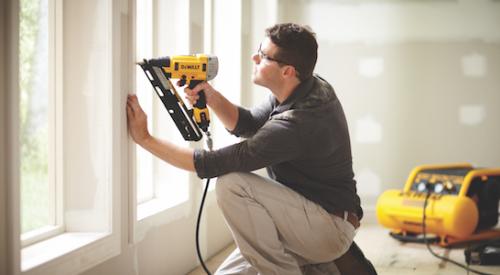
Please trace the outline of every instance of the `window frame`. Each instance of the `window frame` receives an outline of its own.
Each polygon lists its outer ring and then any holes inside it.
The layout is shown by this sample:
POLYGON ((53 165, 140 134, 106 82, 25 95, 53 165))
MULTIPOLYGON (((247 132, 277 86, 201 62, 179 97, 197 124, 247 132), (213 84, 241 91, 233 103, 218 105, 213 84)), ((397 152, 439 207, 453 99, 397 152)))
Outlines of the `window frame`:
MULTIPOLYGON (((19 0, 7 0, 8 13, 6 31, 8 44, 5 45, 7 62, 0 65, 8 73, 6 77, 6 94, 0 94, 1 102, 7 102, 5 116, 0 117, 6 124, 6 150, 5 163, 1 163, 5 168, 7 182, 13 183, 6 186, 7 210, 7 222, 5 226, 7 233, 7 272, 14 275, 27 274, 73 274, 80 273, 119 254, 121 250, 121 181, 126 179, 121 171, 127 171, 126 161, 122 161, 122 154, 127 151, 126 140, 128 136, 126 130, 125 109, 122 104, 127 99, 122 90, 129 90, 130 85, 127 81, 128 68, 132 67, 131 60, 121 58, 128 53, 128 36, 121 31, 126 23, 117 19, 128 13, 127 0, 123 1, 108 0, 104 1, 94 0, 94 4, 99 2, 101 21, 105 23, 98 29, 100 37, 108 40, 100 50, 106 57, 102 70, 106 74, 104 90, 109 91, 107 101, 104 123, 109 125, 110 157, 106 159, 106 171, 104 177, 104 185, 99 185, 104 188, 106 215, 104 221, 105 229, 94 232, 86 231, 80 232, 74 224, 72 229, 65 228, 64 232, 24 247, 21 241, 20 210, 20 175, 19 106, 19 7, 19 0)), ((64 0, 56 0, 56 9, 60 14, 68 8, 74 13, 82 5, 89 6, 87 2, 70 2, 62 4, 64 0)), ((55 124, 63 122, 64 112, 72 112, 62 106, 63 100, 62 95, 53 100, 58 107, 54 109, 55 124)), ((54 65, 55 74, 64 75, 68 72, 62 70, 62 56, 66 48, 59 48, 54 50, 60 58, 54 65)), ((62 195, 68 195, 56 186, 55 196, 60 196, 61 200, 54 203, 54 207, 67 207, 63 204, 62 195)), ((70 22, 73 27, 82 25, 77 22, 86 17, 72 18, 64 18, 64 24, 70 22)), ((66 84, 62 78, 53 83, 55 90, 61 91, 66 84)), ((62 127, 56 127, 55 144, 64 137, 62 127)), ((56 150, 54 157, 59 159, 59 166, 63 166, 63 150, 56 150)), ((52 176, 62 182, 65 172, 61 169, 52 176)), ((61 212, 54 214, 55 220, 62 221, 62 216, 68 215, 61 212)), ((62 33, 63 23, 55 26, 62 33)), ((58 45, 66 47, 60 39, 58 45)))
MULTIPOLYGON (((133 232, 131 238, 132 242, 142 238, 140 232, 146 232, 155 221, 162 222, 184 218, 190 215, 192 206, 192 188, 193 176, 184 171, 180 171, 156 157, 151 155, 151 165, 149 169, 151 182, 142 182, 138 180, 139 169, 137 164, 138 154, 134 149, 130 160, 132 184, 133 193, 130 197, 132 202, 131 217, 132 222, 130 226, 133 232), (166 168, 170 172, 186 174, 185 178, 176 184, 183 185, 184 190, 187 194, 187 198, 177 202, 172 202, 161 193, 162 187, 160 183, 165 178, 161 175, 166 168), (140 200, 138 196, 140 184, 151 184, 152 194, 145 199, 140 200), (156 216, 162 217, 159 221, 156 216)), ((164 107, 142 71, 135 69, 133 78, 136 91, 140 90, 137 84, 141 81, 144 85, 141 92, 148 92, 151 100, 145 103, 150 106, 144 108, 151 108, 148 117, 148 125, 155 136, 164 136, 181 139, 174 124, 171 120, 170 116, 166 115, 164 107), (171 127, 165 127, 164 122, 171 123, 171 127)), ((162 22, 159 14, 164 7, 168 5, 170 10, 185 12, 186 16, 178 15, 180 20, 173 20, 179 24, 189 26, 189 9, 190 5, 189 1, 169 1, 165 3, 160 3, 156 0, 152 0, 151 11, 147 11, 152 20, 151 45, 150 50, 151 57, 165 55, 165 51, 159 48, 165 48, 165 41, 158 37, 160 32, 164 33, 159 26, 162 22)), ((176 43, 167 45, 176 50, 182 49, 180 53, 176 52, 171 53, 178 54, 188 52, 190 43, 189 37, 185 35, 185 28, 174 29, 171 31, 178 31, 181 35, 170 34, 169 37, 176 36, 176 43)), ((133 54, 137 59, 141 58, 137 44, 138 36, 137 30, 139 17, 136 4, 134 1, 131 14, 133 18, 131 26, 131 31, 133 39, 133 54)), ((130 141, 132 149, 140 146, 130 141)), ((194 145, 185 142, 186 146, 194 145)), ((181 93, 181 89, 176 89, 181 93)))

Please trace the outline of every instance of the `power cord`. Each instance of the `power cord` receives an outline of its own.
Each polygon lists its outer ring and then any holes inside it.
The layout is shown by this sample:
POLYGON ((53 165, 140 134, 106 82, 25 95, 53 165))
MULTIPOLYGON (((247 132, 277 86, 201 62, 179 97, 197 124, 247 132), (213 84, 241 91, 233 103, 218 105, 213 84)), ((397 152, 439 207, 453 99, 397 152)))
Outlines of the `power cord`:
MULTIPOLYGON (((211 273, 205 264, 203 259, 201 255, 199 244, 199 231, 202 212, 205 200, 209 186, 210 182, 210 178, 207 178, 205 187, 200 204, 196 227, 196 245, 197 255, 200 262, 203 268, 207 275, 212 275, 211 273)), ((210 152, 213 148, 213 144, 210 132, 208 131, 206 132, 207 140, 207 146, 210 152)))
POLYGON ((210 271, 209 270, 205 264, 201 255, 199 244, 199 230, 203 207, 207 192, 209 187, 210 179, 206 179, 206 185, 202 198, 200 205, 197 221, 196 230, 196 246, 198 258, 204 270, 207 274, 207 275, 211 275, 210 271))
POLYGON ((491 275, 493 274, 485 273, 481 272, 470 268, 469 267, 450 259, 439 255, 434 252, 431 248, 426 236, 426 209, 431 192, 429 188, 427 188, 428 192, 427 190, 426 196, 424 201, 423 212, 423 219, 422 223, 423 233, 424 242, 425 242, 427 248, 432 255, 442 260, 449 262, 458 266, 465 269, 467 272, 471 272, 482 275, 491 275))

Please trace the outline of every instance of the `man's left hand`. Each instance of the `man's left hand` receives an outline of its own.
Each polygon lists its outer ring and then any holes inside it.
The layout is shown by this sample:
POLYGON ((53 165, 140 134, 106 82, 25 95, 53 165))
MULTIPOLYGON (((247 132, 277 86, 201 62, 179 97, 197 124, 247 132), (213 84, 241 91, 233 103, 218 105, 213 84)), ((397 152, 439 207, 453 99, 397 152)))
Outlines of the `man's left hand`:
POLYGON ((128 95, 126 108, 127 110, 127 118, 129 131, 131 136, 136 143, 140 145, 144 144, 151 136, 150 135, 147 128, 147 116, 141 107, 139 103, 136 95, 128 95))

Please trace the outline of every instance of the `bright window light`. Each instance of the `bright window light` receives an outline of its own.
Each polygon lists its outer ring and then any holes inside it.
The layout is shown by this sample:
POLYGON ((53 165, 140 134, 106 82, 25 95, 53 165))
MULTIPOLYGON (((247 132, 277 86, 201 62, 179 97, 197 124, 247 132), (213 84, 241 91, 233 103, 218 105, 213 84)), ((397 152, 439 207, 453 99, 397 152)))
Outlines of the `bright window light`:
MULTIPOLYGON (((136 60, 139 61, 151 58, 153 54, 153 13, 152 0, 146 0, 137 5, 136 13, 136 55, 136 60)), ((153 165, 153 156, 138 145, 136 149, 137 176, 136 180, 137 186, 137 200, 139 204, 154 198, 153 165)), ((147 114, 151 114, 153 109, 153 91, 150 83, 140 67, 136 65, 136 93, 142 107, 147 114)), ((148 128, 152 129, 154 117, 148 115, 148 128)))
POLYGON ((56 225, 55 183, 53 177, 53 164, 49 160, 53 155, 51 141, 54 137, 52 130, 53 122, 50 117, 53 99, 52 86, 49 82, 52 76, 49 54, 50 37, 49 32, 49 0, 20 0, 19 31, 19 76, 20 98, 20 118, 19 122, 20 136, 21 221, 21 233, 31 235, 35 232, 39 232, 48 227, 56 225))

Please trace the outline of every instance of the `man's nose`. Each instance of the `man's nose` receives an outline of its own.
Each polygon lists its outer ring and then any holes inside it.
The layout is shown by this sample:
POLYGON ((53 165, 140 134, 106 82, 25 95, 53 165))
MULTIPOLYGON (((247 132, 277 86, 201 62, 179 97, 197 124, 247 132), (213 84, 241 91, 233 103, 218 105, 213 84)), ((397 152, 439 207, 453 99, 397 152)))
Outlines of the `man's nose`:
POLYGON ((255 52, 252 56, 252 60, 257 64, 261 63, 260 62, 260 58, 258 54, 256 53, 255 52))

